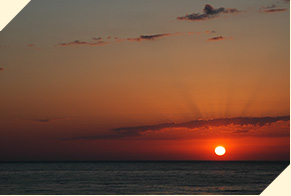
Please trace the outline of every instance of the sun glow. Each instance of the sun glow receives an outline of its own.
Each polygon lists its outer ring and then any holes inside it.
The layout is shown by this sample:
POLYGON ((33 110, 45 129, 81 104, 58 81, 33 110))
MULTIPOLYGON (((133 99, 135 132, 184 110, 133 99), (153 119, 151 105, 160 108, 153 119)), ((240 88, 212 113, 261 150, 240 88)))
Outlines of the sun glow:
POLYGON ((223 146, 219 146, 215 148, 215 152, 217 154, 215 155, 222 156, 224 155, 226 151, 224 147, 223 146))

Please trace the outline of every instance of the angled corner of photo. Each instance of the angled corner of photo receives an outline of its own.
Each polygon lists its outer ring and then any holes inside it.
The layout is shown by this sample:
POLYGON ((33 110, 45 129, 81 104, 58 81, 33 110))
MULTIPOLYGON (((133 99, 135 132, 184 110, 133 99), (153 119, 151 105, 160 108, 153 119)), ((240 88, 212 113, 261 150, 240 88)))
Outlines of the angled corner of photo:
POLYGON ((17 14, 31 1, 29 0, 0 0, 0 19, 1 17, 0 24, 0 32, 17 14))
POLYGON ((146 0, 54 0, 0 0, 0 70, 0 195, 43 195, 72 195, 76 194, 105 195, 158 195, 233 194, 250 195, 262 193, 290 163, 290 0, 208 0, 146 0))

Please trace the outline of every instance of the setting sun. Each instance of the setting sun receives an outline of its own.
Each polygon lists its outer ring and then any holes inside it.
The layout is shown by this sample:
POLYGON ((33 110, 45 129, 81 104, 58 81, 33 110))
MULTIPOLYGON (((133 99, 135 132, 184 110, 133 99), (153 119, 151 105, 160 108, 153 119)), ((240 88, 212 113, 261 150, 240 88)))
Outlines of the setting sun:
MULTIPOLYGON (((215 1, 164 0, 156 1, 132 0, 64 1, 0 0, 0 160, 0 195, 194 195, 256 195, 275 192, 269 184, 287 168, 290 163, 290 0, 272 0, 240 1, 227 0, 215 1), (270 191, 264 191, 267 186, 270 191)), ((288 192, 288 185, 278 191, 288 192)))
POLYGON ((221 156, 223 156, 224 155, 226 151, 224 147, 220 146, 219 146, 215 148, 215 151, 216 155, 221 156))

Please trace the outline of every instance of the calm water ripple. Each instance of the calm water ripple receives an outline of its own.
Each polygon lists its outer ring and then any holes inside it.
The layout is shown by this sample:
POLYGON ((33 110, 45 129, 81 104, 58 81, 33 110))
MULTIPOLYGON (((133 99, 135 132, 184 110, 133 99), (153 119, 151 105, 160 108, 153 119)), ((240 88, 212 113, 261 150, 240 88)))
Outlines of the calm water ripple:
POLYGON ((196 162, 198 161, 178 162, 171 161, 165 162, 148 162, 78 162, 56 163, 0 163, 0 194, 5 195, 13 194, 15 195, 28 194, 33 195, 37 194, 41 195, 50 194, 82 195, 90 194, 101 195, 113 194, 117 195, 126 194, 144 195, 147 194, 243 194, 260 194, 289 164, 289 162, 196 162))

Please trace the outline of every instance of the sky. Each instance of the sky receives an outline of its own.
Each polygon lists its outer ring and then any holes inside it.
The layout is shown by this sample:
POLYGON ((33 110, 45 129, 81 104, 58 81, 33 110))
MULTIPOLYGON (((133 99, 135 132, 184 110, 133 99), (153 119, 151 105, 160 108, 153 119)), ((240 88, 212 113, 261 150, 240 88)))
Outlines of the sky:
POLYGON ((32 0, 0 34, 0 161, 54 161, 95 160, 286 160, 290 158, 290 10, 290 2, 286 0, 208 0, 146 0, 82 0, 32 0), (226 154, 221 157, 215 156, 214 149, 220 145, 226 147, 226 154))

